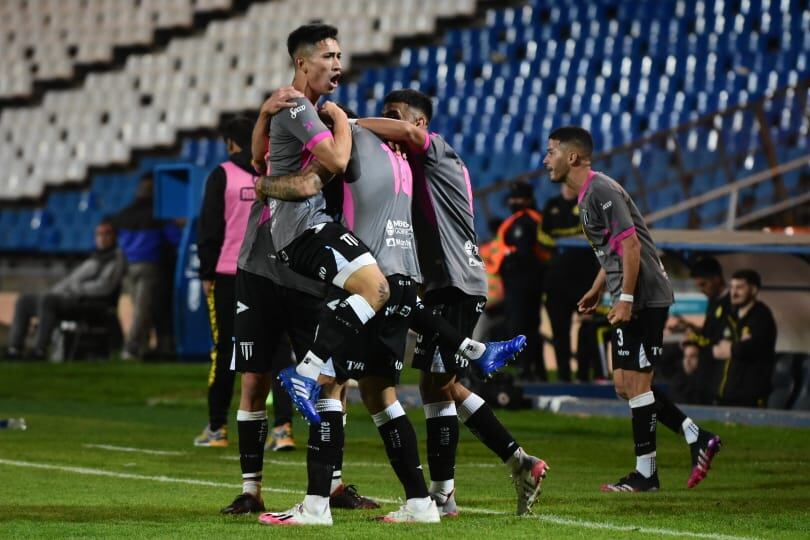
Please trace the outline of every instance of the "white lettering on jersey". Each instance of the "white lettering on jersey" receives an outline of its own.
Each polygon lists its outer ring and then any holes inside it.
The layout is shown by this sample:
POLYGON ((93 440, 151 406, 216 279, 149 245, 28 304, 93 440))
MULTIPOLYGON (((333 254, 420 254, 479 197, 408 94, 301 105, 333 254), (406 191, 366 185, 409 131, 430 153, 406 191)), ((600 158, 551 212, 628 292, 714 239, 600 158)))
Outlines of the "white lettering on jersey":
POLYGON ((612 206, 612 201, 607 201, 606 203, 602 204, 602 209, 605 210, 606 210, 612 206))
POLYGON ((306 110, 306 106, 307 105, 303 104, 298 107, 292 108, 290 110, 290 118, 294 120, 297 116, 297 114, 306 110))

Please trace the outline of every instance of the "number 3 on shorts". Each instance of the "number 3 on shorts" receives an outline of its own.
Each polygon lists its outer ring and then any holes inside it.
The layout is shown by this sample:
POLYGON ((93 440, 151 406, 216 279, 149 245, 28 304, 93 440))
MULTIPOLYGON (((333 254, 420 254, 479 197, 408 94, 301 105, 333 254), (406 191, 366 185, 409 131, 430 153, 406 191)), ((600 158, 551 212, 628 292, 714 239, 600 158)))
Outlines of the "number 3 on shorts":
POLYGON ((617 345, 619 346, 623 346, 623 333, 621 328, 617 328, 616 330, 617 338, 617 345))

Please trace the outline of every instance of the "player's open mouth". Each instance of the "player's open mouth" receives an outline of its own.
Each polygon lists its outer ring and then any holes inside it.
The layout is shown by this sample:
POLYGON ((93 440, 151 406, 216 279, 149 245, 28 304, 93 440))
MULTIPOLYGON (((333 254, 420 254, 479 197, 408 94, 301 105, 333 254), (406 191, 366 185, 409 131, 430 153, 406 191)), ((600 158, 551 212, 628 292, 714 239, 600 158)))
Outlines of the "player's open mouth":
POLYGON ((342 75, 343 74, 339 73, 334 75, 333 75, 331 79, 330 80, 330 88, 333 90, 337 88, 342 75))

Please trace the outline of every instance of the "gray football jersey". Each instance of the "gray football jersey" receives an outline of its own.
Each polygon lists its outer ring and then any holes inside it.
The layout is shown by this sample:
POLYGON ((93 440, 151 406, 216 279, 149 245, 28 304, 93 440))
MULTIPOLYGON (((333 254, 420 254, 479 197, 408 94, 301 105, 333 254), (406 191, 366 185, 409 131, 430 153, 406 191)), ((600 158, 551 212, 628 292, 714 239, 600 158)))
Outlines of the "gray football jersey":
POLYGON ((613 301, 616 302, 622 290, 623 268, 621 241, 635 232, 641 243, 640 269, 634 297, 634 311, 648 307, 666 307, 674 302, 673 290, 648 229, 639 210, 625 189, 614 180, 601 173, 592 171, 579 196, 580 217, 585 234, 606 274, 606 284, 613 301))
POLYGON ((238 268, 244 271, 259 275, 271 280, 280 285, 287 287, 318 297, 326 297, 327 284, 308 278, 295 272, 277 258, 271 232, 269 208, 257 200, 251 206, 246 232, 240 250, 238 261, 238 268))
MULTIPOLYGON (((316 108, 307 98, 295 98, 296 107, 281 110, 272 120, 270 130, 270 154, 269 158, 270 174, 274 176, 281 176, 299 171, 313 159, 312 148, 325 138, 333 137, 331 133, 318 116, 316 108)), ((271 229, 276 246, 281 248, 285 247, 307 229, 321 223, 335 221, 327 212, 324 196, 319 193, 302 202, 293 202, 274 200, 270 202, 272 212, 271 229)))
POLYGON ((483 262, 478 251, 478 242, 475 234, 472 189, 468 170, 455 150, 439 134, 431 133, 426 139, 422 154, 410 155, 414 178, 414 219, 419 260, 427 291, 453 286, 470 295, 487 296, 486 275, 483 262))
POLYGON ((401 274, 421 283, 421 276, 417 259, 412 220, 412 205, 413 181, 411 168, 405 159, 391 150, 389 146, 372 132, 356 124, 352 126, 353 149, 343 188, 343 224, 364 242, 374 256, 383 274, 387 276, 401 274))

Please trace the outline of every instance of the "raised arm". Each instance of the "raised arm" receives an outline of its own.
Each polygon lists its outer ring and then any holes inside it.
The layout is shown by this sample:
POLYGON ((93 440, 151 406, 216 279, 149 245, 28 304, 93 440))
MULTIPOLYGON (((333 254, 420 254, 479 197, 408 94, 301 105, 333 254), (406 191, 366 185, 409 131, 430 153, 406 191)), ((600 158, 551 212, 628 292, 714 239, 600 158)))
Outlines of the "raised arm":
POLYGON ((326 102, 321 111, 331 118, 333 125, 333 133, 324 132, 321 137, 310 150, 320 164, 333 174, 341 174, 345 171, 351 156, 352 143, 351 132, 346 114, 332 102, 326 102))
POLYGON ((384 140, 406 144, 410 150, 422 153, 426 151, 430 141, 428 132, 425 130, 411 123, 401 120, 386 118, 363 118, 357 120, 358 125, 370 130, 384 140))

